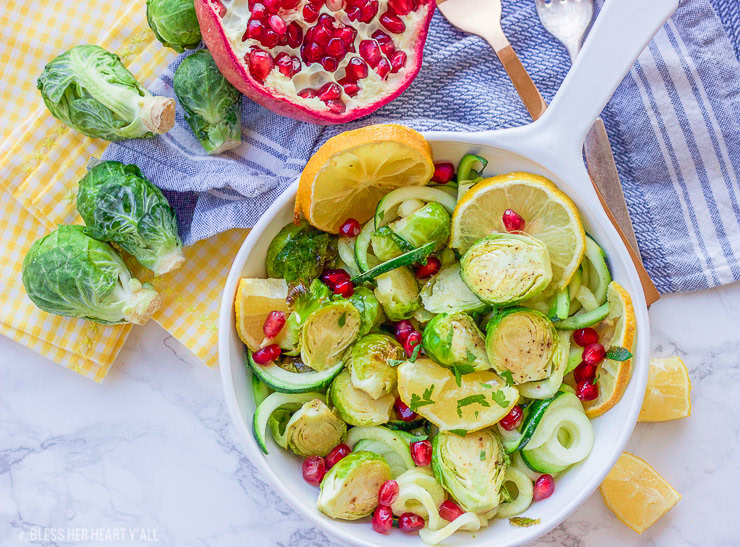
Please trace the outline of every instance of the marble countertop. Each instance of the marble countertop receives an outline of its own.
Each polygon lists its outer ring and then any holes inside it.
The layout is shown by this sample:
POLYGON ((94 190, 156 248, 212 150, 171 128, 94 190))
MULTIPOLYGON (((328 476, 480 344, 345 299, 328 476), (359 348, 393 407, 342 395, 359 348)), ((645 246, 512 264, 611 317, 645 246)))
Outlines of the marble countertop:
MULTIPOLYGON (((301 517, 265 483, 240 449, 223 400, 218 371, 206 368, 166 332, 155 325, 135 329, 105 382, 99 386, 0 336, 0 545, 90 545, 104 543, 139 545, 151 542, 166 545, 325 547, 336 545, 301 517)), ((662 424, 638 424, 627 449, 653 465, 684 497, 676 507, 640 537, 615 519, 596 492, 572 517, 538 541, 536 545, 668 545, 740 545, 735 494, 740 490, 740 421, 740 398, 734 391, 740 383, 740 284, 700 293, 665 297, 650 309, 654 356, 680 355, 688 365, 693 386, 691 418, 662 424)))

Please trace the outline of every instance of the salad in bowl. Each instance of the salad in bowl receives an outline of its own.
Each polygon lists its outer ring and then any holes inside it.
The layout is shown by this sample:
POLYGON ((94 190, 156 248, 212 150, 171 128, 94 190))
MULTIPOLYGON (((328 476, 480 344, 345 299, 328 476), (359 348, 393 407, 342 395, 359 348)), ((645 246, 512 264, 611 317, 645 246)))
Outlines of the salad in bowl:
POLYGON ((295 218, 265 243, 265 278, 240 278, 234 305, 236 330, 245 346, 255 410, 251 419, 255 441, 268 460, 276 449, 293 454, 295 478, 316 487, 316 508, 327 517, 345 521, 365 520, 378 533, 417 533, 423 542, 435 545, 459 531, 477 531, 486 526, 536 526, 537 519, 517 516, 555 493, 560 477, 588 458, 594 444, 593 419, 610 410, 621 399, 630 379, 636 320, 630 295, 612 278, 605 251, 584 230, 576 204, 552 182, 539 175, 518 171, 487 177, 488 159, 478 154, 465 154, 457 164, 432 161, 431 150, 420 134, 398 126, 375 126, 346 133, 329 140, 307 164, 296 193, 295 218))

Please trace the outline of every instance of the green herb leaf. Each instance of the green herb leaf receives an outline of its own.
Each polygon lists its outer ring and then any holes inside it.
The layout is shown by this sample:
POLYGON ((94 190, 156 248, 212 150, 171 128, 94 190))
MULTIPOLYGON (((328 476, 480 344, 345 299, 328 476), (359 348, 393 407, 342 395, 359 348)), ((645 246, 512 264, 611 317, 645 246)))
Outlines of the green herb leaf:
POLYGON ((461 385, 461 378, 463 374, 467 374, 475 372, 475 369, 471 365, 461 364, 459 365, 453 365, 452 367, 456 382, 457 386, 460 387, 461 385))
POLYGON ((630 359, 634 356, 630 351, 623 347, 619 346, 613 346, 607 351, 606 356, 607 359, 622 362, 630 359))
POLYGON ((594 379, 592 383, 594 385, 598 384, 598 383, 600 379, 600 374, 597 374, 594 379))
POLYGON ((388 365, 392 367, 395 367, 405 362, 405 360, 391 359, 390 358, 387 362, 388 365))
POLYGON ((486 452, 485 450, 481 450, 480 452, 480 456, 479 457, 480 461, 485 461, 486 456, 486 452))
POLYGON ((415 412, 418 408, 431 404, 434 404, 434 402, 431 398, 432 393, 435 385, 432 385, 424 391, 422 398, 417 395, 419 394, 412 394, 411 401, 409 405, 410 409, 415 412))
POLYGON ((527 527, 539 524, 541 521, 541 519, 534 519, 526 517, 509 517, 509 522, 512 526, 521 527, 527 527))
POLYGON ((462 408, 474 404, 479 404, 484 407, 490 407, 490 405, 483 394, 479 394, 470 396, 457 400, 457 413, 460 418, 462 418, 462 408))
POLYGON ((475 354, 473 354, 470 350, 466 350, 466 362, 471 364, 475 362, 477 358, 475 354))
POLYGON ((513 377, 511 371, 506 370, 501 373, 500 375, 506 382, 506 386, 510 386, 514 385, 513 377))
POLYGON ((411 356, 408 361, 415 362, 420 352, 422 345, 420 341, 414 348, 411 356))
POLYGON ((464 429, 451 429, 447 432, 457 435, 461 437, 463 437, 467 435, 468 431, 464 429))
POLYGON ((346 322, 346 312, 343 312, 338 321, 338 326, 341 328, 345 326, 346 322))
POLYGON ((504 393, 500 389, 492 393, 492 397, 493 401, 503 408, 507 408, 509 406, 509 402, 506 398, 504 393))

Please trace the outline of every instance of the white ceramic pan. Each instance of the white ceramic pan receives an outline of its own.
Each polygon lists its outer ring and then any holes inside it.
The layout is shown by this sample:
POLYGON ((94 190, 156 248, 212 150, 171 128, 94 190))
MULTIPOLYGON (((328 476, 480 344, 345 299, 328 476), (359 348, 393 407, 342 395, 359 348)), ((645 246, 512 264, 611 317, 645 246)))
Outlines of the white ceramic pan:
MULTIPOLYGON (((532 540, 553 528, 579 507, 595 490, 621 453, 631 434, 641 407, 648 373, 650 331, 646 305, 638 276, 622 241, 609 221, 594 192, 582 159, 582 144, 588 130, 641 51, 677 6, 677 0, 607 0, 578 58, 546 113, 536 122, 523 127, 482 133, 431 132, 425 135, 432 145, 435 159, 457 162, 466 152, 478 153, 490 160, 485 176, 517 171, 530 171, 550 178, 576 202, 587 230, 606 249, 614 278, 632 294, 636 314, 638 333, 632 379, 620 403, 604 415, 594 420, 595 444, 589 457, 556 480, 556 491, 549 499, 533 504, 524 516, 541 519, 541 524, 527 528, 516 528, 501 520, 475 534, 460 533, 445 541, 446 545, 474 544, 504 546, 521 544, 532 540)), ((273 445, 268 456, 262 455, 252 435, 251 424, 254 407, 245 366, 245 348, 238 338, 234 324, 233 301, 239 277, 266 277, 264 262, 267 246, 280 228, 292 220, 297 181, 276 200, 247 237, 235 259, 225 287, 219 322, 219 359, 226 402, 247 455, 268 482, 306 518, 343 544, 395 546, 422 544, 418 538, 397 532, 384 536, 374 532, 368 522, 343 522, 327 518, 316 509, 317 489, 302 481, 299 459, 273 445)))

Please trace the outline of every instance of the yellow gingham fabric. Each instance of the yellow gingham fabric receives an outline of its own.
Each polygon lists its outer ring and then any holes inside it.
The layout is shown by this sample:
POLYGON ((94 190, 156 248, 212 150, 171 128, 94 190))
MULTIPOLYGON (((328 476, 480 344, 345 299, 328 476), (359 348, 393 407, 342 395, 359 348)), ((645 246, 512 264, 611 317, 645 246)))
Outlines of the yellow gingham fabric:
MULTIPOLYGON (((36 88, 36 79, 48 61, 76 44, 93 43, 119 54, 129 69, 146 86, 156 78, 159 70, 173 60, 175 53, 159 44, 147 26, 145 0, 126 2, 59 2, 44 0, 31 3, 10 0, 0 12, 0 100, 3 112, 0 121, 0 281, 0 333, 25 345, 52 360, 98 382, 104 378, 130 331, 131 326, 104 326, 88 321, 65 318, 47 314, 35 308, 26 295, 21 282, 21 266, 25 254, 33 242, 61 224, 82 223, 75 209, 77 183, 86 171, 86 163, 91 156, 100 157, 107 146, 107 142, 87 138, 57 121, 48 113, 36 88)), ((211 367, 217 363, 217 319, 222 289, 232 260, 246 234, 247 230, 231 230, 185 249, 186 265, 180 270, 151 280, 149 272, 128 262, 137 277, 151 282, 161 293, 164 303, 154 319, 211 367)))

